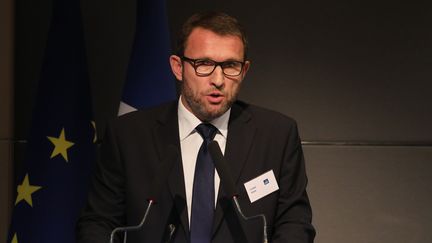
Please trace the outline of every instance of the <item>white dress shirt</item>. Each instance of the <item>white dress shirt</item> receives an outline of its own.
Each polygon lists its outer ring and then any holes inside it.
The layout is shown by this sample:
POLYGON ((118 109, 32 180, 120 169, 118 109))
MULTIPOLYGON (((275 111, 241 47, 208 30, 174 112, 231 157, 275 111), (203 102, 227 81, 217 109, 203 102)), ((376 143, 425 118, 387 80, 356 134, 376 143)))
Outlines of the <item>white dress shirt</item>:
MULTIPOLYGON (((203 140, 200 134, 195 129, 198 125, 202 123, 199 119, 184 106, 180 98, 178 105, 178 112, 179 134, 182 160, 185 185, 186 199, 188 214, 188 220, 190 224, 193 187, 195 167, 199 149, 202 144, 203 140)), ((214 140, 217 141, 223 153, 224 153, 228 131, 228 124, 231 108, 220 117, 219 117, 209 122, 218 129, 218 131, 215 136, 214 140)), ((216 205, 220 179, 215 169, 214 186, 215 184, 215 207, 216 205)))

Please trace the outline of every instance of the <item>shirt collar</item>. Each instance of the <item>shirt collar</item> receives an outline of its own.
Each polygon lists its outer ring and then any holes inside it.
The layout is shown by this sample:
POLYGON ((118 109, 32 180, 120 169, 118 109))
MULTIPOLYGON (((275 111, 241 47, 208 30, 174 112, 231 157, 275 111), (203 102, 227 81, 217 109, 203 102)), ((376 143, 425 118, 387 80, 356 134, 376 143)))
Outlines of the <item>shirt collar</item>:
MULTIPOLYGON (((202 123, 197 117, 184 106, 181 97, 179 97, 178 108, 179 132, 180 142, 186 138, 190 135, 194 133, 197 126, 202 123)), ((230 115, 231 107, 221 116, 216 118, 209 122, 213 125, 218 129, 218 133, 222 135, 226 140, 228 129, 228 123, 230 115)))

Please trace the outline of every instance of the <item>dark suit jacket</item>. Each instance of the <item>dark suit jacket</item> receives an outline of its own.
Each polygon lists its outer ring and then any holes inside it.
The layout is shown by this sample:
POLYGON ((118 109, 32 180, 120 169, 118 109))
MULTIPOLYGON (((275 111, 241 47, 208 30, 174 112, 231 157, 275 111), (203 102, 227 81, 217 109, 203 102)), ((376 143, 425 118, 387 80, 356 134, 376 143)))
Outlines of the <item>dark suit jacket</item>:
MULTIPOLYGON (((307 180, 302 150, 295 121, 281 114, 237 101, 232 107, 229 123, 225 155, 239 194, 239 201, 245 215, 265 214, 268 225, 267 231, 271 242, 306 243, 313 242, 315 231, 311 224, 312 213, 306 191, 307 180), (272 169, 280 189, 251 204, 242 184, 272 169)), ((156 170, 164 160, 168 148, 171 144, 180 149, 177 112, 177 102, 172 102, 153 109, 131 113, 118 118, 108 126, 101 150, 101 158, 96 167, 92 188, 89 194, 88 203, 81 216, 77 225, 77 233, 78 243, 106 243, 114 227, 139 224, 147 206, 147 199, 151 193, 156 170)), ((161 191, 159 203, 153 206, 144 227, 141 231, 128 234, 128 242, 166 242, 169 238, 169 228, 175 225, 175 230, 169 242, 189 242, 189 235, 184 180, 180 155, 167 175, 161 191)), ((213 228, 213 242, 229 243, 234 242, 262 242, 263 223, 258 220, 244 221, 237 213, 231 201, 226 197, 221 185, 218 196, 213 228)))

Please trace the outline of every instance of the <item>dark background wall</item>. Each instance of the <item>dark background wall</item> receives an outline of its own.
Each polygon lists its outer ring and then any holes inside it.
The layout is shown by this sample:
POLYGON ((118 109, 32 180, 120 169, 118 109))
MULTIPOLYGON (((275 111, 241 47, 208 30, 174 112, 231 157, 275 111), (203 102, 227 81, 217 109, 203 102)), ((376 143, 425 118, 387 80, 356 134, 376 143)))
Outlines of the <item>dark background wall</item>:
MULTIPOLYGON (((432 242, 432 212, 432 175, 432 100, 431 96, 432 64, 432 11, 427 2, 363 1, 231 1, 225 0, 215 1, 169 0, 168 11, 174 44, 176 30, 191 13, 203 10, 222 10, 237 17, 245 26, 251 43, 250 56, 252 67, 245 80, 240 99, 276 110, 293 117, 298 121, 303 141, 310 185, 309 191, 314 211, 314 223, 318 232, 316 243, 368 242, 373 243, 432 242)), ((99 134, 103 134, 106 120, 116 115, 132 43, 135 24, 135 1, 92 0, 81 1, 95 113, 99 134)), ((16 4, 15 31, 15 141, 25 141, 28 127, 50 19, 51 1, 17 0, 16 4)), ((16 142, 15 147, 15 166, 19 170, 19 162, 25 149, 25 142, 16 142)))

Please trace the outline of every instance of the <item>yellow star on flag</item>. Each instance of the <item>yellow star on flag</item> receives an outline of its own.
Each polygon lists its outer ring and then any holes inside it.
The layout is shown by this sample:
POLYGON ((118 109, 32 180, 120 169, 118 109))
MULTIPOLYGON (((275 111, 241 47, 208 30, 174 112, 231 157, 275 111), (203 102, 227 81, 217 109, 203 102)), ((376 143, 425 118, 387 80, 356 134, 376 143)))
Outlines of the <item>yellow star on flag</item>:
POLYGON ((61 154, 64 159, 68 162, 68 159, 67 150, 75 144, 71 142, 66 140, 64 128, 62 128, 61 132, 58 138, 57 137, 53 137, 47 136, 47 137, 53 144, 55 146, 50 158, 52 158, 59 154, 61 154))
POLYGON ((17 234, 15 233, 12 239, 11 243, 18 243, 17 234))
POLYGON ((34 186, 30 185, 28 175, 27 173, 26 175, 22 183, 22 184, 17 186, 17 191, 18 193, 15 204, 16 206, 20 201, 25 200, 32 208, 32 194, 37 191, 41 189, 43 187, 38 186, 34 186))

